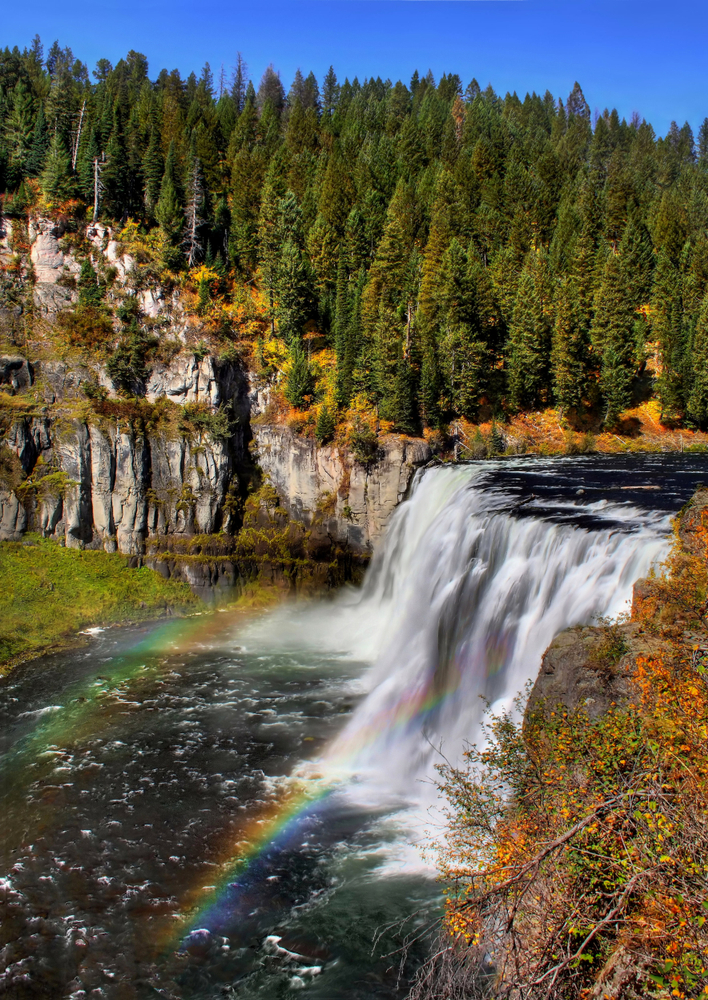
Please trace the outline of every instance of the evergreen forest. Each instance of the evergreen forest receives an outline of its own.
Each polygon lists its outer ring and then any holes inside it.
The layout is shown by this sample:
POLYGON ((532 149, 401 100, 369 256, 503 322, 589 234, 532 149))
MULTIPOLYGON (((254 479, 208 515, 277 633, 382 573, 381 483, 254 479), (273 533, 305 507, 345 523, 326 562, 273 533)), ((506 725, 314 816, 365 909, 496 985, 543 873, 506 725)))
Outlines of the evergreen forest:
MULTIPOLYGON (((38 37, 29 48, 0 51, 0 202, 4 216, 21 219, 34 211, 65 213, 132 231, 152 252, 161 281, 196 272, 211 276, 203 297, 258 291, 265 319, 253 354, 264 371, 274 342, 288 360, 286 398, 295 409, 319 405, 320 437, 331 435, 335 421, 356 399, 401 433, 419 433, 462 417, 472 420, 553 406, 575 427, 592 411, 611 429, 643 391, 658 398, 663 422, 708 427, 708 118, 697 133, 674 122, 664 137, 637 114, 628 122, 613 109, 593 114, 577 82, 568 96, 500 94, 454 75, 414 75, 410 81, 339 79, 332 67, 322 81, 298 71, 288 89, 272 65, 255 84, 239 54, 234 70, 214 75, 207 63, 199 76, 164 70, 151 79, 146 58, 133 50, 115 66, 102 58, 93 70, 55 42, 46 54, 38 37), (322 407, 312 366, 312 343, 331 353, 333 374, 327 408, 322 407)), ((100 317, 102 291, 88 263, 80 306, 103 334, 110 329, 100 317)))

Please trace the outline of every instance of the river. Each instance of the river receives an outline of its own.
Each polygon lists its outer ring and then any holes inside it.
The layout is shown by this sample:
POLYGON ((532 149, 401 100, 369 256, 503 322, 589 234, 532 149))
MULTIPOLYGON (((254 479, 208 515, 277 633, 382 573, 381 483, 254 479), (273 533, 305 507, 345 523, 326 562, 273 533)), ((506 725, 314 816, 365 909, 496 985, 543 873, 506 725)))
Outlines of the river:
POLYGON ((255 617, 228 610, 149 626, 107 629, 76 650, 42 658, 19 668, 0 684, 2 974, 0 996, 24 998, 288 998, 303 995, 324 1000, 404 997, 411 973, 426 951, 425 936, 401 954, 402 939, 415 939, 439 913, 439 888, 422 846, 440 834, 442 820, 434 779, 441 751, 450 759, 479 734, 483 695, 495 709, 508 707, 538 669, 543 650, 560 629, 627 610, 632 584, 667 553, 671 516, 708 476, 708 457, 695 454, 512 460, 433 469, 418 475, 411 497, 398 508, 362 585, 327 600, 292 602, 255 617))

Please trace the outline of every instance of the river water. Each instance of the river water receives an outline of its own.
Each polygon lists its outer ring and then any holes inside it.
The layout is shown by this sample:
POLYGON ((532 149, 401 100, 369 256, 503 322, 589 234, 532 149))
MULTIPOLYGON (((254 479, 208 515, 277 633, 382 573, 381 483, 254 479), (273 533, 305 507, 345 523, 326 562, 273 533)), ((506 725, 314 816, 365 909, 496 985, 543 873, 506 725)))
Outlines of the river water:
POLYGON ((421 847, 440 833, 442 821, 433 777, 440 752, 450 759, 479 734, 483 696, 497 709, 507 706, 537 672, 543 651, 558 630, 626 610, 633 582, 666 554, 671 516, 708 475, 706 456, 651 455, 473 463, 419 473, 410 499, 399 507, 360 590, 346 590, 330 600, 291 603, 254 618, 230 610, 144 627, 105 630, 79 650, 43 658, 16 670, 0 687, 2 973, 0 994, 13 998, 288 998, 303 995, 325 1000, 404 997, 411 973, 425 953, 425 938, 400 953, 403 938, 415 939, 438 914, 439 889, 421 847))

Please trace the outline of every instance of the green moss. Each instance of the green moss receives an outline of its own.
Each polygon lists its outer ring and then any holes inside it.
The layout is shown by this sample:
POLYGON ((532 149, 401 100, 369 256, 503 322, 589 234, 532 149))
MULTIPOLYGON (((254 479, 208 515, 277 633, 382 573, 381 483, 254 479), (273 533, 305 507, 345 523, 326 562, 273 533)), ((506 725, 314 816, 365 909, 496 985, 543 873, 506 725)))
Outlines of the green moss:
POLYGON ((145 567, 130 569, 124 556, 104 552, 67 549, 54 541, 28 536, 34 544, 29 545, 18 542, 0 543, 0 577, 4 581, 0 593, 0 673, 18 660, 37 654, 61 641, 84 627, 152 618, 164 613, 166 609, 194 607, 200 603, 186 584, 165 580, 156 572, 145 567))

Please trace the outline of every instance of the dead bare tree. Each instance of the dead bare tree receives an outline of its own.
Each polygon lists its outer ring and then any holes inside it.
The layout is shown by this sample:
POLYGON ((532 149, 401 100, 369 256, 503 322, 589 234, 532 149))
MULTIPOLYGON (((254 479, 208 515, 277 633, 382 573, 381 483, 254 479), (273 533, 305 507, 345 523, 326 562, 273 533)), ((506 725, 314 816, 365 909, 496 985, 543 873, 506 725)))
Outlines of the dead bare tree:
POLYGON ((188 201, 185 209, 186 225, 183 241, 183 246, 187 259, 188 267, 193 267, 203 258, 204 249, 201 231, 205 221, 203 217, 205 195, 205 191, 201 168, 198 158, 193 155, 190 167, 189 180, 188 201))

